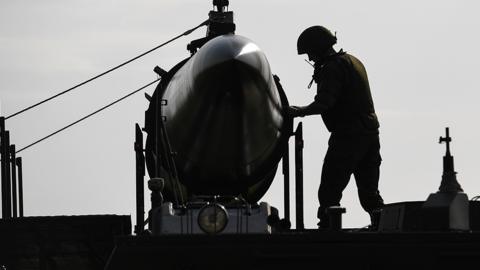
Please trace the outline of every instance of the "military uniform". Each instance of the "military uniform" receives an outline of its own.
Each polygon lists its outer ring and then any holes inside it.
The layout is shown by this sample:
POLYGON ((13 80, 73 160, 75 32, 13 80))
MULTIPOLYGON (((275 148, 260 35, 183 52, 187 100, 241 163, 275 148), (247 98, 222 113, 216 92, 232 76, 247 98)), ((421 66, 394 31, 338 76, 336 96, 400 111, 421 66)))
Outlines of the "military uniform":
POLYGON ((379 123, 374 108, 366 72, 363 65, 356 57, 341 51, 323 59, 315 64, 315 70, 313 78, 317 84, 317 94, 313 103, 301 109, 301 115, 321 114, 323 120, 331 135, 328 143, 329 147, 326 154, 322 170, 321 182, 318 193, 320 205, 318 212, 319 227, 328 227, 328 217, 325 212, 326 208, 340 204, 343 191, 346 187, 352 174, 355 176, 360 202, 365 211, 371 214, 374 210, 383 206, 383 200, 378 191, 379 169, 381 162, 379 136, 379 123))

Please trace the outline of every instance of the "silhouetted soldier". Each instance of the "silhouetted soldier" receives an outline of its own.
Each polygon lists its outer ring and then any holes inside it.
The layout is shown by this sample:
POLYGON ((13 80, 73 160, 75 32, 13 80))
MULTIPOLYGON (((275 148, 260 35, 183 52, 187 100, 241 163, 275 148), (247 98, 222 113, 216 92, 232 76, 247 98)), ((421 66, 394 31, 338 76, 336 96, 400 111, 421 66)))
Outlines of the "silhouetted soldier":
POLYGON ((336 52, 332 47, 338 39, 329 30, 321 26, 312 26, 301 33, 297 44, 298 54, 308 54, 309 60, 315 62, 313 79, 317 84, 317 93, 314 100, 310 105, 302 107, 290 106, 290 114, 294 117, 302 117, 308 115, 321 114, 325 125, 330 132, 329 147, 324 160, 320 185, 318 193, 320 205, 318 211, 319 227, 323 228, 328 227, 328 217, 325 212, 326 208, 340 204, 342 193, 349 181, 351 174, 354 174, 362 207, 372 216, 373 211, 383 206, 383 200, 378 191, 379 169, 381 162, 379 136, 379 123, 376 116, 370 90, 366 71, 363 65, 357 58, 342 51, 336 52))

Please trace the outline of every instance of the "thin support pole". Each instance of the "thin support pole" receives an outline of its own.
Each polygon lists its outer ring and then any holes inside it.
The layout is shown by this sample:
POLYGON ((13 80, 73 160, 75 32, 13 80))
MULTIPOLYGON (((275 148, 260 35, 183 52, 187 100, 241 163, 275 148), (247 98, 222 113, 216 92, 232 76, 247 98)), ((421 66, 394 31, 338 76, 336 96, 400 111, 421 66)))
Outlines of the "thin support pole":
POLYGON ((15 159, 16 159, 15 150, 15 145, 11 145, 9 150, 10 152, 10 159, 9 159, 11 167, 11 175, 12 205, 12 215, 13 219, 18 217, 17 212, 17 177, 15 159))
POLYGON ((300 122, 295 132, 295 162, 296 178, 295 182, 296 190, 296 230, 304 230, 304 216, 303 193, 303 149, 304 145, 303 138, 303 127, 302 122, 300 122))
POLYGON ((23 217, 24 215, 23 193, 23 182, 22 163, 22 159, 21 157, 17 157, 15 161, 17 166, 18 174, 18 189, 19 217, 23 217))
POLYGON ((136 155, 136 204, 137 212, 135 232, 138 236, 144 232, 144 187, 145 165, 145 159, 143 151, 143 135, 141 130, 138 124, 135 124, 135 142, 134 147, 136 155))
POLYGON ((5 153, 4 149, 5 145, 5 119, 4 117, 0 117, 0 149, 1 171, 1 186, 2 194, 1 192, 2 212, 2 218, 7 218, 7 207, 6 209, 7 204, 6 202, 7 196, 6 192, 7 190, 6 186, 7 184, 6 173, 6 169, 5 169, 7 162, 7 158, 5 157, 5 153))
POLYGON ((290 170, 289 165, 290 167, 289 154, 289 148, 288 139, 287 141, 284 154, 282 160, 282 165, 284 180, 284 217, 286 221, 290 222, 290 170))
MULTIPOLYGON (((175 207, 183 206, 185 202, 183 196, 182 191, 179 180, 176 166, 174 158, 175 154, 172 149, 167 131, 164 122, 167 118, 163 116, 161 108, 160 110, 159 118, 161 137, 162 148, 166 158, 166 162, 168 167, 168 171, 170 178, 172 181, 172 186, 174 197, 175 203, 175 207)), ((167 100, 161 100, 160 105, 163 106, 167 106, 168 103, 167 100)))
POLYGON ((9 155, 10 142, 10 138, 9 131, 5 131, 4 133, 4 137, 2 139, 3 143, 2 152, 2 159, 3 165, 2 169, 4 169, 5 173, 5 193, 4 191, 5 197, 5 213, 4 218, 11 218, 12 216, 12 200, 11 193, 12 195, 11 179, 10 168, 9 164, 10 160, 9 155))

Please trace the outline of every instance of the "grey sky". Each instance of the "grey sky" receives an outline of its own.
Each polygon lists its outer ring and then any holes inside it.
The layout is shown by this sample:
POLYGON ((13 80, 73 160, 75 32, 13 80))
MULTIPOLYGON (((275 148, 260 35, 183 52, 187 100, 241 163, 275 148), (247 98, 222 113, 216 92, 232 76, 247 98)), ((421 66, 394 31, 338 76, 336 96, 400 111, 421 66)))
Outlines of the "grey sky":
MULTIPOLYGON (((291 103, 303 106, 311 101, 315 92, 306 88, 313 71, 296 52, 296 39, 303 28, 320 23, 337 32, 339 42, 336 48, 343 48, 363 61, 367 69, 378 114, 380 119, 383 162, 380 187, 386 202, 423 200, 438 188, 441 176, 441 159, 445 149, 436 142, 449 125, 453 139, 452 149, 459 180, 469 197, 480 194, 480 185, 477 179, 477 157, 480 150, 480 129, 477 125, 478 107, 478 69, 480 40, 478 36, 480 21, 477 15, 479 4, 475 1, 333 1, 231 0, 230 9, 234 11, 238 34, 248 37, 265 51, 273 71, 280 77, 291 103)), ((1 113, 7 115, 60 91, 159 44, 205 20, 211 7, 211 0, 67 1, 14 1, 0 0, 0 87, 1 113)), ((25 194, 25 215, 70 215, 103 213, 134 214, 134 123, 144 124, 143 116, 148 104, 141 93, 119 105, 21 154, 24 160, 25 194)), ((154 79, 153 66, 158 65, 167 69, 187 56, 186 43, 205 34, 202 29, 166 47, 116 73, 95 82, 53 102, 7 121, 7 126, 17 147, 22 147, 154 79)), ((328 135, 319 116, 302 119, 305 130, 305 188, 306 226, 314 227, 317 203, 316 194, 328 135)), ((347 226, 363 226, 368 224, 368 217, 360 208, 353 180, 344 194, 343 205, 348 209, 344 220, 347 226)), ((280 174, 264 199, 282 211, 282 184, 280 174)))

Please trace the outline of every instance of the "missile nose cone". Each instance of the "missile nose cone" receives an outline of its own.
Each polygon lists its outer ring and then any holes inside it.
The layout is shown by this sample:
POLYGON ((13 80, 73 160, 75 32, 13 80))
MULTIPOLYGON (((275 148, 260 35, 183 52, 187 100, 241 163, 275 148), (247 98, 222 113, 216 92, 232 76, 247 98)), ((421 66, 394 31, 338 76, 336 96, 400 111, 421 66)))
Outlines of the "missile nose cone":
MULTIPOLYGON (((265 71, 265 63, 269 72, 268 62, 265 56, 258 46, 248 39, 241 36, 233 35, 226 35, 218 37, 204 45, 197 54, 193 63, 193 70, 194 74, 208 69, 217 65, 219 65, 232 60, 251 65, 252 67, 261 71, 265 71)), ((266 71, 261 75, 268 75, 266 71)))

